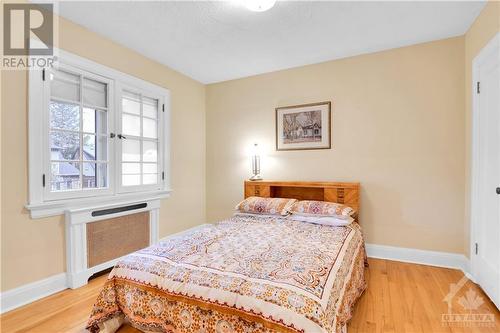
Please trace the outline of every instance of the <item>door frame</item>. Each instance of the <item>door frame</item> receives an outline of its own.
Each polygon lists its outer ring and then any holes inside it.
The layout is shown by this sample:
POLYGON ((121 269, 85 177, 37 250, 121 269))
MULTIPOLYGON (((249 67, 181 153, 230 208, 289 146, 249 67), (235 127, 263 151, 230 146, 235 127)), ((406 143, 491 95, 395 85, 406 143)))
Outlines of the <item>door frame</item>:
POLYGON ((470 198, 470 210, 469 214, 470 228, 470 235, 469 239, 470 243, 470 272, 473 282, 476 282, 477 272, 478 267, 477 262, 474 258, 475 252, 475 245, 477 237, 477 227, 478 219, 473 213, 477 208, 480 201, 479 188, 479 176, 480 178, 479 164, 479 100, 477 92, 477 83, 479 79, 479 67, 486 57, 490 56, 496 49, 500 50, 500 32, 498 32, 481 50, 472 62, 472 81, 471 85, 472 97, 472 108, 471 159, 470 183, 471 187, 470 198))

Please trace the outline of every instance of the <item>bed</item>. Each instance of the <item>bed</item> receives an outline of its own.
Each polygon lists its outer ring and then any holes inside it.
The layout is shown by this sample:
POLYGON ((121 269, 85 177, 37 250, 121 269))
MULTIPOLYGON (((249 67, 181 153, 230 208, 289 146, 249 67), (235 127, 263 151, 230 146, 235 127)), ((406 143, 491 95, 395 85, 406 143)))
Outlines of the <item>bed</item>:
MULTIPOLYGON (((295 221, 279 216, 238 215, 211 225, 206 225, 131 254, 119 261, 111 272, 95 303, 87 327, 92 332, 114 332, 125 322, 144 332, 215 332, 219 333, 282 332, 321 332, 340 333, 346 332, 347 322, 351 318, 354 305, 366 287, 364 272, 366 259, 362 231, 357 222, 341 227, 335 227, 295 221)), ((296 198, 300 200, 320 200, 344 203, 359 211, 359 183, 306 182, 245 182, 245 197, 254 196, 296 198)))

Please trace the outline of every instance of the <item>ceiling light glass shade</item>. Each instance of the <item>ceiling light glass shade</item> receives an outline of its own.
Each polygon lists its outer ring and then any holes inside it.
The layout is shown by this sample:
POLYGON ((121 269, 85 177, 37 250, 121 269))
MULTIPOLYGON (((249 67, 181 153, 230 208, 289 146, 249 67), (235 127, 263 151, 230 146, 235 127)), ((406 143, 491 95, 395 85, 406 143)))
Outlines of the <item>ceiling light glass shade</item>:
POLYGON ((267 11, 268 10, 272 8, 275 4, 276 0, 244 0, 244 4, 246 8, 252 11, 259 12, 267 11))

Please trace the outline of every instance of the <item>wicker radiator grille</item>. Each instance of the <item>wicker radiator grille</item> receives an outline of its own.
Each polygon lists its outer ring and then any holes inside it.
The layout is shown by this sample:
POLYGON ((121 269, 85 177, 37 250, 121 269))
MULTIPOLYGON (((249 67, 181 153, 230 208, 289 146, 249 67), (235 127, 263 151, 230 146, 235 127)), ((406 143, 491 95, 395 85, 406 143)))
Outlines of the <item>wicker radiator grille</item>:
POLYGON ((87 237, 87 267, 89 268, 108 261, 136 251, 149 245, 150 230, 149 225, 150 216, 149 212, 143 212, 99 221, 91 223, 87 223, 86 227, 87 237))

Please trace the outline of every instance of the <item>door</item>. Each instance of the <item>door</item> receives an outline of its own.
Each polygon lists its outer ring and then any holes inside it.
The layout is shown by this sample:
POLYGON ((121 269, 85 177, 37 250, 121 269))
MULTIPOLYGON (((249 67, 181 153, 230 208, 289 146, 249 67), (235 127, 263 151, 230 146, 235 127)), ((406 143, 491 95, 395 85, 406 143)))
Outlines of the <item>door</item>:
POLYGON ((500 307, 500 171, 500 44, 500 33, 480 52, 473 62, 474 86, 473 131, 472 202, 471 218, 472 224, 472 251, 471 256, 472 272, 477 282, 499 309, 500 307))

